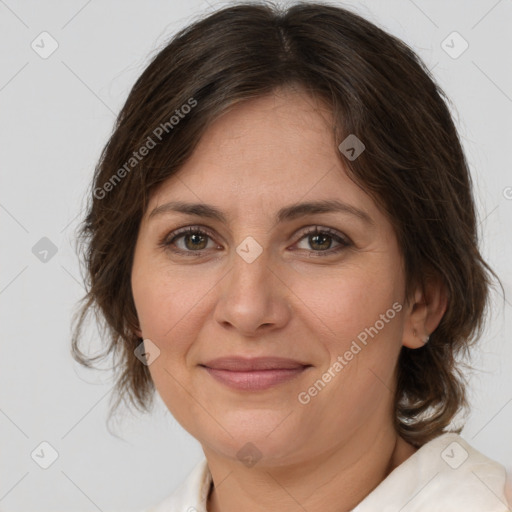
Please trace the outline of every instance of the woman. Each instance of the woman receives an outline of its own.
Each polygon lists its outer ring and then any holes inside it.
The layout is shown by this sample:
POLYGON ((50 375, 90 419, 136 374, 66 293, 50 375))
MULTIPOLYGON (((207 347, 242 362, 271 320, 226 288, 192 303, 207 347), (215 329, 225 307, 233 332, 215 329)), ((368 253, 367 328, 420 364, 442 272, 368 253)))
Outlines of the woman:
POLYGON ((92 362, 78 348, 82 323, 90 310, 101 314, 110 340, 105 352, 118 355, 117 406, 124 397, 143 410, 148 410, 156 389, 177 422, 201 443, 205 457, 180 488, 152 511, 316 510, 329 511, 507 511, 505 468, 468 445, 451 422, 466 403, 465 383, 457 362, 481 333, 493 272, 478 252, 476 219, 469 169, 443 94, 422 62, 405 44, 355 14, 330 5, 303 3, 282 11, 276 6, 244 4, 223 9, 182 30, 154 59, 133 87, 96 169, 88 214, 82 229, 90 283, 73 341, 76 358, 85 365, 92 362))

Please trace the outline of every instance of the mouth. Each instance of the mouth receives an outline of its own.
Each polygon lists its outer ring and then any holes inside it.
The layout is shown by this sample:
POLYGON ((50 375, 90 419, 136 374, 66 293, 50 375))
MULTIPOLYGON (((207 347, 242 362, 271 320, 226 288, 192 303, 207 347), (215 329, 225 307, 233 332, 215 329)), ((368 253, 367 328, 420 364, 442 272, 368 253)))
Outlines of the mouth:
POLYGON ((220 358, 198 366, 205 369, 206 372, 217 381, 233 389, 247 391, 260 391, 291 381, 299 376, 312 366, 288 359, 280 358, 262 358, 248 359, 235 357, 237 358, 220 358))

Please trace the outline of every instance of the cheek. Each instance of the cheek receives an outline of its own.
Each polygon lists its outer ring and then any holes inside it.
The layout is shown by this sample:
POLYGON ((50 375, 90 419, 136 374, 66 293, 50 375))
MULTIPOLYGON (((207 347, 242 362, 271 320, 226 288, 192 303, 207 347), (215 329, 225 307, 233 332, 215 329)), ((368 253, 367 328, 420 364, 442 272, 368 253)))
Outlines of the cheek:
POLYGON ((307 329, 315 338, 314 343, 322 346, 328 358, 319 370, 317 377, 331 370, 324 380, 329 382, 322 392, 325 401, 344 405, 340 410, 361 411, 353 414, 366 414, 373 407, 388 396, 393 384, 393 372, 401 345, 402 309, 400 290, 400 278, 390 265, 388 273, 384 269, 386 264, 346 267, 324 278, 317 273, 315 277, 302 274, 292 287, 293 291, 303 302, 300 315, 302 324, 307 324, 307 329))
POLYGON ((400 278, 391 267, 386 271, 386 263, 382 261, 375 265, 356 265, 346 266, 330 272, 301 273, 299 278, 295 278, 291 288, 299 299, 302 319, 309 318, 310 331, 319 333, 319 335, 330 348, 330 352, 344 351, 358 335, 376 324, 380 336, 384 338, 396 331, 398 325, 396 308, 393 310, 393 304, 401 300, 400 289, 400 278), (381 314, 389 321, 383 323, 381 314))
POLYGON ((190 396, 187 392, 191 375, 187 356, 204 322, 205 308, 207 301, 206 294, 217 281, 205 273, 201 277, 195 273, 169 270, 169 267, 158 263, 138 265, 135 259, 132 275, 132 290, 143 336, 153 341, 160 350, 159 356, 149 367, 150 374, 157 390, 172 415, 182 424, 191 424, 189 416, 191 410, 198 414, 190 404, 190 396))
POLYGON ((208 300, 208 294, 212 289, 217 281, 211 272, 195 270, 180 270, 170 269, 168 265, 155 263, 139 266, 136 258, 132 274, 132 290, 135 304, 143 336, 155 342, 163 353, 176 353, 185 351, 204 320, 204 307, 208 300))

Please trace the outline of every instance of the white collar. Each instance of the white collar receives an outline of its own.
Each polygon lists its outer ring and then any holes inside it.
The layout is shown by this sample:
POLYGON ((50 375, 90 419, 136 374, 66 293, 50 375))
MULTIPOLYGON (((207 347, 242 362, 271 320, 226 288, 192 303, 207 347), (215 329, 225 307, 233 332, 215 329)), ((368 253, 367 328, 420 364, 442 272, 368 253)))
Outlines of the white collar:
MULTIPOLYGON (((425 444, 395 469, 354 508, 351 512, 432 512, 436 511, 449 512, 510 512, 505 495, 506 471, 502 465, 490 459, 475 449, 456 433, 445 433, 425 444)), ((174 493, 149 512, 207 512, 206 503, 212 480, 206 458, 203 458, 174 493)))
POLYGON ((351 512, 431 512, 435 511, 450 512, 510 512, 505 495, 506 472, 504 467, 476 450, 457 434, 445 433, 425 444, 395 469, 365 498, 351 512))

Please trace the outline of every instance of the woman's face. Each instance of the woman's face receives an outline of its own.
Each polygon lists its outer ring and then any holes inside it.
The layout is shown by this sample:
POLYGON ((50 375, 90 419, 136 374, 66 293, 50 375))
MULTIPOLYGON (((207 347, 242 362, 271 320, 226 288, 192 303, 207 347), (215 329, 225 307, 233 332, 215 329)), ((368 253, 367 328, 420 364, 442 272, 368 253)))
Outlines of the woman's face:
POLYGON ((383 428, 392 428, 394 371, 407 326, 408 310, 405 305, 403 262, 391 224, 368 195, 348 178, 331 135, 329 113, 304 93, 285 91, 256 99, 238 105, 218 119, 205 134, 189 162, 153 195, 139 231, 132 272, 132 288, 141 332, 150 353, 155 344, 161 352, 148 367, 158 391, 174 418, 210 452, 234 459, 249 454, 270 465, 297 462, 357 439, 372 441, 383 428), (295 369, 237 373, 227 370, 209 371, 204 365, 218 357, 286 357, 295 369), (219 211, 223 219, 204 214, 211 210, 196 208, 196 214, 174 211, 171 202, 202 204, 219 211), (302 203, 338 201, 343 209, 315 213, 307 208, 288 210, 302 203), (233 381, 237 378, 249 387, 241 388, 218 379, 224 375, 233 381), (186 226, 205 233, 175 233, 186 226))

